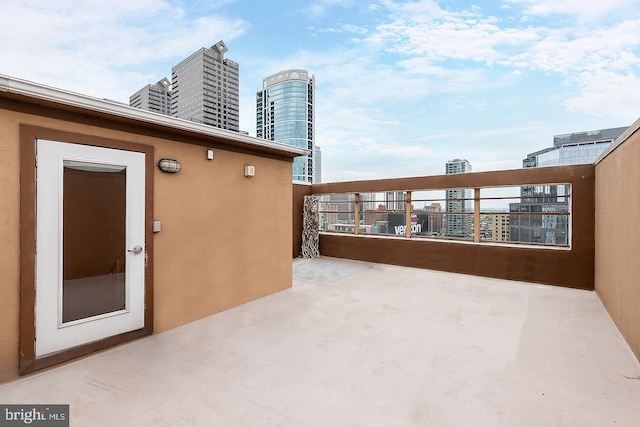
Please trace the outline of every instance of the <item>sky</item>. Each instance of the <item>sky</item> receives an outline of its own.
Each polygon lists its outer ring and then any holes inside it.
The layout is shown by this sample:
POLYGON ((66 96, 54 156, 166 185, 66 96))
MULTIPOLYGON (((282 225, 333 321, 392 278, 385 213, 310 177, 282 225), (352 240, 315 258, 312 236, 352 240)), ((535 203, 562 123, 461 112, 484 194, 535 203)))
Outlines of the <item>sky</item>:
POLYGON ((525 0, 460 1, 452 0, 397 1, 319 0, 21 0, 0 0, 1 74, 88 95, 128 103, 129 96, 146 85, 171 76, 171 68, 197 50, 223 40, 229 49, 226 57, 240 64, 240 129, 255 135, 255 96, 265 77, 289 68, 307 69, 316 79, 316 144, 322 149, 322 182, 444 174, 446 161, 463 157, 472 164, 473 172, 520 168, 527 154, 553 145, 553 135, 631 125, 640 115, 640 3, 636 0, 525 0))

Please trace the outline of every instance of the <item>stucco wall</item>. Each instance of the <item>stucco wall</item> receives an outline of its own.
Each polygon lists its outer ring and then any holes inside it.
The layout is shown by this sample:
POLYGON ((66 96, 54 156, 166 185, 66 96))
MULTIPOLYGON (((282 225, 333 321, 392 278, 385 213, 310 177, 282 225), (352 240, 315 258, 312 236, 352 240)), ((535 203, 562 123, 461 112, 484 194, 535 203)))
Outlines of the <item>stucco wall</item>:
POLYGON ((157 333, 291 286, 291 217, 292 191, 290 163, 236 153, 215 150, 214 161, 207 161, 202 147, 163 142, 156 142, 156 157, 179 158, 183 169, 176 175, 157 173, 155 177, 155 218, 162 221, 162 232, 154 236, 155 263, 154 280, 154 325, 157 333), (244 177, 244 164, 255 165, 256 175, 251 178, 244 177))
POLYGON ((19 297, 20 264, 19 255, 19 234, 20 230, 19 209, 20 190, 19 181, 19 156, 18 129, 15 123, 15 118, 8 123, 9 119, 6 111, 0 111, 0 186, 2 193, 0 200, 0 220, 2 240, 0 247, 0 269, 2 276, 0 283, 0 299, 1 303, 0 316, 0 382, 17 376, 18 364, 19 297))
POLYGON ((4 272, 0 285, 0 383, 17 377, 19 336, 20 226, 20 170, 20 123, 58 130, 155 146, 155 162, 164 157, 179 159, 183 169, 177 174, 166 174, 154 169, 154 219, 162 221, 162 231, 154 235, 153 283, 154 287, 154 333, 161 332, 281 290, 291 286, 292 202, 291 163, 276 156, 262 157, 252 153, 214 148, 214 160, 206 160, 206 146, 182 143, 179 135, 167 135, 166 139, 140 129, 133 132, 110 129, 110 121, 91 118, 86 120, 90 125, 80 123, 76 115, 65 113, 38 115, 30 114, 24 105, 6 110, 0 98, 0 183, 2 190, 0 209, 3 243, 0 247, 0 271, 4 272), (244 177, 245 164, 255 165, 257 174, 251 178, 244 177))
POLYGON ((637 130, 640 125, 640 120, 629 128, 629 137, 601 160, 596 166, 596 190, 595 237, 596 241, 595 264, 595 289, 614 321, 636 355, 640 360, 640 230, 640 204, 638 200, 640 193, 640 134, 637 130))

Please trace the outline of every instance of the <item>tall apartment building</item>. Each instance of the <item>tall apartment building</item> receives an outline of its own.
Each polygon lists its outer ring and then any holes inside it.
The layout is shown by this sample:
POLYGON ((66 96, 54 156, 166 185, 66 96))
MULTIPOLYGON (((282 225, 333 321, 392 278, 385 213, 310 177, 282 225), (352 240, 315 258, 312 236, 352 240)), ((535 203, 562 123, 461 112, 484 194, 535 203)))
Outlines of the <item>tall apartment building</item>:
POLYGON ((491 235, 493 241, 500 241, 502 242, 509 241, 509 233, 510 215, 504 214, 495 213, 492 214, 491 235))
MULTIPOLYGON (((473 189, 450 189, 445 192, 446 205, 445 228, 445 234, 447 237, 462 238, 473 238, 473 211, 471 199, 473 198, 473 189), (463 214, 468 211, 471 214, 463 214)), ((445 174, 454 174, 471 172, 471 165, 466 159, 455 159, 446 163, 445 170, 445 174)))
POLYGON ((171 115, 171 85, 169 80, 166 77, 154 84, 149 84, 130 96, 129 101, 129 106, 166 115, 171 115))
MULTIPOLYGON (((568 221, 570 189, 568 185, 521 186, 521 203, 511 203, 509 209, 512 213, 509 226, 509 240, 515 242, 569 245, 569 234, 568 221)), ((578 132, 553 136, 553 146, 527 155, 523 162, 523 168, 535 167, 556 166, 593 163, 602 152, 625 131, 627 127, 578 132)))
POLYGON ((313 184, 317 184, 322 182, 322 157, 321 148, 314 144, 313 159, 313 184))
POLYGON ((172 116, 205 124, 228 130, 239 131, 239 64, 224 57, 228 50, 222 39, 210 48, 202 48, 172 68, 172 87, 171 112, 172 116))
POLYGON ((387 210, 405 210, 405 193, 402 191, 391 191, 389 192, 385 192, 385 206, 387 210))
POLYGON ((377 194, 375 193, 360 193, 360 200, 361 210, 365 211, 370 210, 374 210, 377 208, 376 201, 377 194))
POLYGON ((314 104, 315 94, 315 77, 303 69, 290 69, 274 74, 263 79, 262 88, 256 95, 256 136, 265 139, 307 149, 311 151, 310 155, 293 159, 293 180, 312 183, 320 181, 314 178, 315 112, 314 104))

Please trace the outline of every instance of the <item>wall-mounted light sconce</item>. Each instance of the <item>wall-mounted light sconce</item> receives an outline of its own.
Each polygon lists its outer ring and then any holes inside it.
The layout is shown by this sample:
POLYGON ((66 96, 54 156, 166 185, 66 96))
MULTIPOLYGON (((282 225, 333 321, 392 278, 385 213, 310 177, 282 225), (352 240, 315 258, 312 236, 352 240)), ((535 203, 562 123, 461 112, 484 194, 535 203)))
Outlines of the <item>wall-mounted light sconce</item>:
POLYGON ((208 149, 207 152, 207 160, 213 160, 214 154, 213 150, 212 149, 208 149))
POLYGON ((180 163, 176 160, 163 158, 164 159, 160 159, 157 165, 160 170, 167 173, 176 173, 180 171, 181 167, 180 163))
POLYGON ((244 175, 249 178, 254 176, 255 174, 255 166, 251 165, 245 165, 244 170, 244 175))

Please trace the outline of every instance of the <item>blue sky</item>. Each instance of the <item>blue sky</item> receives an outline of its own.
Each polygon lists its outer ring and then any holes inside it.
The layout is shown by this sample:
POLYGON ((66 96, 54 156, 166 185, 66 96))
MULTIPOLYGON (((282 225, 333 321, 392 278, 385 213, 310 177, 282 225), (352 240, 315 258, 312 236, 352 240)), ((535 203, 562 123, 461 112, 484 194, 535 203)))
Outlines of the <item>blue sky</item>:
POLYGON ((127 102, 130 94, 171 74, 171 67, 197 50, 224 40, 229 50, 226 56, 240 64, 240 128, 255 136, 255 95, 264 77, 288 68, 305 68, 317 78, 316 142, 323 150, 323 181, 334 181, 443 174, 445 161, 466 157, 476 171, 519 168, 526 154, 552 145, 552 135, 630 125, 640 116, 640 4, 637 0, 525 0, 465 1, 248 0, 190 1, 159 0, 1 1, 0 36, 3 41, 0 73, 94 96, 127 102))

